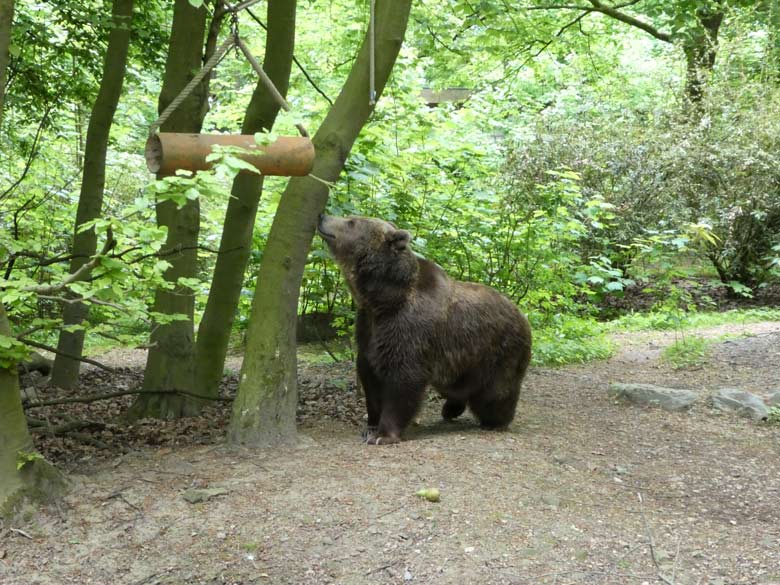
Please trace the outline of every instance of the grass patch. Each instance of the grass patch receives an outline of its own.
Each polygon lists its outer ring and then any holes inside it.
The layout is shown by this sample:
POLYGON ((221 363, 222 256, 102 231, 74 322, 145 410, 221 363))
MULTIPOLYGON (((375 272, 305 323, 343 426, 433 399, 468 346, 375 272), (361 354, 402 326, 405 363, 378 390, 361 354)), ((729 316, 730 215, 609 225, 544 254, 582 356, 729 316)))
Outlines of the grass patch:
POLYGON ((355 351, 352 345, 351 337, 345 337, 323 342, 311 342, 298 344, 297 349, 297 355, 298 361, 309 365, 326 364, 344 361, 354 361, 355 357, 355 351))
POLYGON ((609 323, 607 328, 611 331, 631 331, 682 330, 700 327, 710 327, 731 324, 746 324, 767 321, 780 321, 780 309, 759 308, 755 309, 741 309, 722 312, 678 312, 658 311, 646 313, 634 313, 623 316, 609 323))
POLYGON ((769 412, 768 416, 767 421, 770 424, 776 425, 780 425, 780 406, 774 406, 769 408, 769 412))
MULTIPOLYGON (((604 325, 593 320, 570 316, 557 315, 550 318, 543 318, 537 315, 531 315, 533 334, 533 365, 540 366, 562 365, 609 358, 613 354, 614 348, 612 343, 609 339, 604 325)), ((312 365, 333 363, 334 359, 324 349, 322 343, 307 343, 298 346, 298 362, 312 365)), ((333 355, 340 361, 354 360, 353 348, 348 338, 327 342, 328 347, 333 355)))
POLYGON ((712 341, 700 337, 692 336, 688 336, 680 339, 663 350, 662 359, 673 366, 676 369, 681 369, 699 366, 703 365, 707 360, 709 356, 712 341))
POLYGON ((534 324, 535 319, 531 318, 533 327, 533 365, 557 366, 574 363, 581 363, 594 360, 610 358, 614 351, 614 346, 608 337, 604 325, 592 320, 569 316, 558 315, 548 321, 534 324))

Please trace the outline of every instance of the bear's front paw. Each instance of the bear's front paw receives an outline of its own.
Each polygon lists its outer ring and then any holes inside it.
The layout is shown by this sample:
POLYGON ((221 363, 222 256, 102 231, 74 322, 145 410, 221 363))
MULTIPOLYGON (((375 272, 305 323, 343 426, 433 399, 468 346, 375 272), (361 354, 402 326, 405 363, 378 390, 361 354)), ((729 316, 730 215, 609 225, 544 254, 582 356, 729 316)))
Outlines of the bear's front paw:
POLYGON ((390 445, 400 443, 401 441, 400 437, 396 435, 382 435, 378 436, 371 436, 366 440, 367 444, 372 445, 390 445))

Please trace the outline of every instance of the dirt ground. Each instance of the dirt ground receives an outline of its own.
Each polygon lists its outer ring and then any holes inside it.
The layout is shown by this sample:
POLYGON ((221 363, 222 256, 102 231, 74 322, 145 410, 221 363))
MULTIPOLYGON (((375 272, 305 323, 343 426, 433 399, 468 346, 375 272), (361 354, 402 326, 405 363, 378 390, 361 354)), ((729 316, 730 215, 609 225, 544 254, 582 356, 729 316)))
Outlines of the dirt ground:
MULTIPOLYGON (((533 369, 526 382, 514 425, 505 433, 482 432, 470 418, 450 425, 438 421, 439 403, 432 397, 405 443, 389 447, 364 446, 358 439, 363 409, 355 394, 350 363, 301 367, 300 446, 293 448, 254 450, 231 448, 220 442, 229 412, 228 403, 215 406, 201 419, 163 423, 144 421, 130 429, 109 422, 131 398, 75 405, 68 416, 93 419, 95 445, 62 438, 39 437, 40 448, 71 474, 72 488, 65 500, 35 518, 0 529, 0 583, 7 584, 368 584, 422 583, 427 584, 780 584, 780 426, 753 422, 711 410, 704 398, 688 412, 676 413, 616 403, 606 395, 609 381, 648 382, 698 391, 704 397, 719 387, 736 387, 764 394, 780 387, 780 322, 710 329, 698 332, 718 339, 707 367, 676 371, 658 361, 661 349, 674 334, 625 334, 616 338, 619 350, 612 360, 558 369, 533 369), (222 493, 202 503, 188 504, 182 493, 192 487, 220 488, 222 493), (431 503, 414 495, 426 486, 440 489, 441 502, 431 503)), ((86 377, 92 391, 131 387, 140 373, 132 367, 115 374, 92 372, 86 377)), ((63 405, 36 410, 34 415, 62 420, 63 405)), ((226 397, 235 390, 235 376, 222 388, 226 397)), ((119 365, 133 356, 109 355, 119 365)), ((64 392, 43 389, 46 399, 64 392)))

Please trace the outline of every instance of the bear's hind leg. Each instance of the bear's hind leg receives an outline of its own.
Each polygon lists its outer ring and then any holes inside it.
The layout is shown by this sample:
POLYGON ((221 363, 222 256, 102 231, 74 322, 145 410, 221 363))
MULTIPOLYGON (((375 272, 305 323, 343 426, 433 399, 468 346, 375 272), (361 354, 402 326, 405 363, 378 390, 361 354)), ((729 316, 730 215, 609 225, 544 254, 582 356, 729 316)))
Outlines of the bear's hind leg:
POLYGON ((466 408, 469 396, 479 392, 486 382, 481 377, 481 372, 468 371, 464 373, 454 382, 438 390, 445 400, 441 412, 442 418, 446 421, 451 421, 462 415, 466 408))
POLYGON ((513 420, 519 395, 519 387, 502 389, 498 388, 488 393, 474 395, 469 401, 469 408, 479 421, 483 428, 495 430, 505 429, 513 420))

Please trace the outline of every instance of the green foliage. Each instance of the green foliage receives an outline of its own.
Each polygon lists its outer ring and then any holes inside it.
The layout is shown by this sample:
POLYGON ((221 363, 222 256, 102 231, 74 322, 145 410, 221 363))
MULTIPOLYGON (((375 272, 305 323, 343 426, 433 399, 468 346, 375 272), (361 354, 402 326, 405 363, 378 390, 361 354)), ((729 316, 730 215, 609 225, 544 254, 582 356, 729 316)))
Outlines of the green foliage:
POLYGON ((767 422, 774 425, 780 425, 780 406, 774 406, 770 408, 768 413, 767 422))
POLYGON ((604 255, 631 277, 639 277, 631 268, 639 249, 637 243, 666 234, 673 245, 682 234, 690 240, 684 244, 712 263, 724 283, 758 284, 778 274, 773 260, 780 237, 780 207, 777 186, 780 176, 780 161, 775 146, 780 138, 780 124, 775 124, 779 92, 774 88, 748 83, 737 88, 713 84, 702 117, 687 118, 649 113, 643 109, 618 113, 611 109, 575 116, 565 109, 546 118, 531 140, 519 147, 518 162, 525 182, 539 181, 546 169, 564 164, 580 174, 582 193, 587 197, 600 196, 613 206, 616 221, 607 224, 600 238, 589 242, 592 253, 604 255))
MULTIPOLYGON (((80 301, 89 305, 89 318, 81 325, 69 328, 86 330, 95 346, 97 337, 104 340, 98 345, 131 345, 144 341, 153 323, 162 324, 185 319, 185 315, 167 315, 150 310, 156 288, 186 287, 198 292, 206 288, 201 278, 180 279, 175 285, 165 280, 164 275, 170 266, 166 258, 175 251, 163 251, 167 230, 156 226, 155 207, 158 202, 171 201, 181 208, 188 200, 202 198, 207 211, 211 201, 218 200, 224 205, 229 184, 244 164, 232 151, 214 155, 214 169, 191 176, 178 175, 151 182, 137 193, 110 193, 108 207, 103 217, 78 226, 80 231, 95 231, 101 251, 89 261, 93 266, 88 280, 70 278, 67 245, 71 240, 70 228, 75 202, 64 206, 44 194, 11 192, 0 204, 0 209, 12 210, 0 220, 0 266, 7 278, 0 278, 0 302, 5 303, 11 323, 29 331, 29 337, 51 344, 61 326, 59 304, 80 301)), ((24 357, 26 346, 10 338, 0 338, 0 365, 7 365, 24 357)))
POLYGON ((30 351, 24 344, 11 337, 0 334, 0 369, 8 370, 14 368, 21 361, 29 355, 30 351))
POLYGON ((21 470, 27 465, 33 463, 37 461, 43 461, 44 459, 42 455, 36 452, 17 451, 16 460, 16 467, 17 471, 21 470))
POLYGON ((705 364, 709 356, 711 341, 700 337, 692 336, 683 336, 672 344, 664 349, 662 354, 662 358, 676 369, 682 369, 700 366, 705 364))
POLYGON ((630 313, 611 322, 608 327, 610 331, 627 331, 684 330, 702 327, 713 327, 721 325, 737 325, 768 321, 780 321, 780 309, 743 309, 720 312, 687 312, 680 318, 676 315, 671 315, 667 312, 657 310, 647 313, 630 313))
POLYGON ((533 344, 533 363, 537 365, 562 365, 609 358, 614 350, 613 344, 606 335, 604 326, 587 319, 557 315, 553 319, 539 323, 532 321, 534 335, 533 344))
MULTIPOLYGON (((504 1, 424 0, 415 4, 409 33, 390 84, 348 158, 345 173, 331 193, 331 213, 380 216, 414 232, 414 250, 442 265, 453 277, 494 286, 518 303, 534 322, 536 363, 557 364, 609 356, 605 327, 593 323, 605 300, 639 284, 661 298, 649 315, 623 317, 614 328, 659 328, 679 331, 717 319, 695 309, 685 264, 709 262, 733 295, 751 295, 780 278, 780 124, 776 36, 766 12, 746 0, 645 1, 622 9, 670 36, 677 44, 654 42, 649 34, 594 12, 575 22, 580 10, 531 10, 504 1), (693 114, 679 101, 685 63, 680 47, 702 33, 698 10, 726 6, 715 73, 700 110, 693 114), (429 107, 420 99, 420 88, 470 90, 468 100, 429 107)), ((136 343, 146 337, 152 320, 177 319, 149 312, 155 288, 166 286, 165 230, 155 227, 154 202, 167 199, 180 206, 197 197, 201 201, 200 277, 176 283, 196 291, 196 316, 206 300, 231 177, 248 166, 233 148, 214 153, 215 172, 149 181, 140 153, 147 126, 155 117, 172 4, 137 0, 128 78, 111 133, 105 216, 80 228, 96 231, 99 249, 112 237, 117 243, 97 259, 91 280, 65 283, 81 172, 83 140, 111 18, 101 2, 17 3, 5 119, 0 138, 0 295, 16 330, 50 342, 60 326, 60 304, 82 298, 91 308, 84 326, 91 345, 136 343)), ((368 2, 299 3, 295 53, 320 90, 334 98, 368 23, 368 2)), ((350 336, 355 313, 347 289, 321 242, 316 241, 303 276, 299 312, 328 312, 344 338, 350 336)), ((237 131, 257 80, 243 59, 225 58, 212 81, 210 107, 203 131, 237 131)), ((285 179, 266 176, 236 328, 244 328, 255 287, 254 277, 285 179)), ((296 120, 314 130, 330 106, 302 75, 294 74, 289 95, 295 113, 280 117, 275 127, 279 134, 295 133, 296 120)), ((241 33, 256 55, 261 55, 266 33, 243 13, 241 33)), ((18 360, 24 348, 9 338, 0 340, 0 360, 18 360)), ((778 318, 771 312, 727 313, 723 320, 778 318)), ((336 357, 349 354, 350 344, 337 345, 336 357)), ((260 134, 258 145, 274 137, 260 134)))

